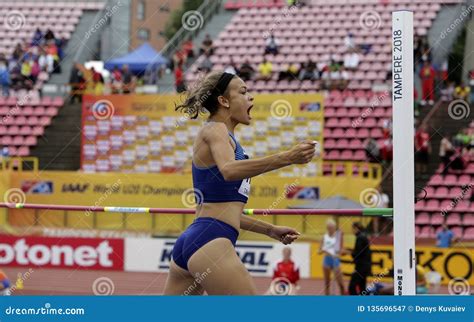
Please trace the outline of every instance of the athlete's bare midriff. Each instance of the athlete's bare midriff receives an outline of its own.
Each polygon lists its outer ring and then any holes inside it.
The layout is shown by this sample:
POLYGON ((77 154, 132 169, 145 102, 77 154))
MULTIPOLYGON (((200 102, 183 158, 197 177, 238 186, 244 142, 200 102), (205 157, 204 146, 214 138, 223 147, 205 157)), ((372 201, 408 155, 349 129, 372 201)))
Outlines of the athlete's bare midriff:
POLYGON ((244 208, 245 204, 241 202, 224 202, 220 203, 204 203, 197 206, 196 211, 196 217, 211 217, 217 219, 226 223, 232 226, 238 230, 240 229, 240 218, 244 208))

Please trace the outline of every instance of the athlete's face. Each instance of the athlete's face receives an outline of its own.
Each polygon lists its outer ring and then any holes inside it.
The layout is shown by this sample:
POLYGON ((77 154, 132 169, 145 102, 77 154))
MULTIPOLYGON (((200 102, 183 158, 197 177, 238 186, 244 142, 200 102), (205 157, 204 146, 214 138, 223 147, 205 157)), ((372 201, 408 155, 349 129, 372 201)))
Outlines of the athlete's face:
POLYGON ((246 85, 244 81, 238 77, 234 77, 232 81, 229 84, 229 98, 228 96, 229 103, 229 107, 230 117, 237 123, 241 123, 249 126, 251 120, 250 111, 253 106, 253 97, 249 93, 246 85))
POLYGON ((333 224, 328 224, 327 227, 327 231, 331 234, 333 234, 335 232, 336 228, 333 224))

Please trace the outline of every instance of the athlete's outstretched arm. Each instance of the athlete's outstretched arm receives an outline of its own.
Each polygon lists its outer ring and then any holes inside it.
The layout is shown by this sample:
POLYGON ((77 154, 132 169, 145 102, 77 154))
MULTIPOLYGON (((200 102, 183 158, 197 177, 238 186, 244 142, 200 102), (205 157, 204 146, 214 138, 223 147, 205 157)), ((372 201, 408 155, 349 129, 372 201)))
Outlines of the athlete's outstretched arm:
POLYGON ((290 244, 299 237, 300 233, 294 229, 289 227, 281 226, 276 226, 266 222, 258 220, 254 218, 241 214, 240 227, 241 229, 263 234, 282 242, 284 244, 290 244))
POLYGON ((209 145, 213 158, 221 173, 226 181, 241 180, 249 178, 274 170, 293 164, 302 164, 310 162, 314 156, 315 150, 315 145, 314 141, 306 141, 298 144, 288 151, 282 152, 265 157, 246 160, 240 160, 236 161, 232 146, 229 142, 228 131, 224 123, 215 123, 212 127, 208 127, 204 133, 204 141, 209 145))

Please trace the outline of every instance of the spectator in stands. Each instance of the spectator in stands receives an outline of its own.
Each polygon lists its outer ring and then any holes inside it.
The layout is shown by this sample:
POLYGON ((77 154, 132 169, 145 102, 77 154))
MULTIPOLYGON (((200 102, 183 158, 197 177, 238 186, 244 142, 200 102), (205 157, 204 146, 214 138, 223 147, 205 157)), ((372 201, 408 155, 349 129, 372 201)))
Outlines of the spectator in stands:
POLYGON ((52 30, 51 29, 47 29, 47 30, 44 36, 45 42, 48 43, 53 40, 53 41, 55 40, 55 36, 52 30))
POLYGON ((349 83, 349 74, 348 72, 342 64, 341 67, 338 73, 339 75, 339 79, 337 80, 336 87, 337 88, 342 91, 346 89, 349 83))
POLYGON ((46 49, 47 56, 49 56, 53 61, 53 68, 52 72, 60 72, 60 70, 58 70, 59 66, 59 61, 58 48, 54 40, 48 42, 46 49))
POLYGON ((8 67, 5 62, 6 61, 0 61, 0 86, 2 89, 2 95, 6 97, 7 96, 9 96, 9 91, 11 83, 10 74, 8 67))
POLYGON ((277 55, 279 52, 279 48, 280 44, 279 40, 276 39, 273 33, 272 34, 271 32, 270 37, 268 37, 266 41, 266 45, 264 54, 270 54, 277 55))
POLYGON ((470 101, 472 103, 474 103, 474 69, 469 72, 469 83, 471 96, 470 101))
POLYGON ((443 169, 442 174, 445 175, 447 174, 449 167, 450 159, 454 152, 455 151, 453 146, 446 134, 444 134, 440 144, 439 156, 443 164, 443 169))
POLYGON ((31 61, 23 60, 22 64, 21 65, 21 74, 24 79, 28 79, 31 77, 32 65, 30 62, 31 61))
POLYGON ((457 241, 453 233, 446 224, 442 224, 442 230, 438 233, 436 237, 437 241, 437 247, 442 248, 448 248, 450 247, 452 243, 457 241))
POLYGON ((392 138, 390 137, 383 139, 382 145, 380 149, 380 153, 383 163, 385 163, 390 164, 393 159, 393 145, 392 138))
POLYGON ((309 58, 308 62, 303 64, 302 63, 302 68, 300 69, 298 78, 303 81, 304 80, 315 80, 319 78, 319 74, 316 63, 311 60, 311 58, 309 58))
POLYGON ((210 58, 211 55, 208 51, 204 56, 204 58, 202 62, 200 64, 198 68, 198 70, 205 73, 205 74, 209 73, 212 69, 213 68, 213 64, 210 58))
POLYGON ((422 65, 421 59, 423 48, 423 38, 419 36, 415 36, 414 45, 414 52, 415 70, 418 71, 420 66, 422 65))
POLYGON ((349 295, 362 295, 366 289, 366 285, 367 277, 371 275, 371 267, 372 263, 371 254, 370 244, 369 240, 361 223, 359 222, 354 222, 352 225, 353 231, 356 237, 355 245, 352 253, 346 250, 342 252, 346 254, 348 253, 352 255, 353 261, 355 265, 353 274, 352 273, 349 285, 349 295))
POLYGON ((175 71, 175 80, 176 92, 179 93, 186 91, 186 87, 185 83, 184 78, 182 67, 183 67, 182 64, 180 64, 176 66, 175 71))
POLYGON ((172 61, 173 63, 173 69, 175 65, 176 66, 177 66, 181 64, 182 66, 186 66, 187 60, 187 56, 186 52, 182 49, 177 49, 173 55, 172 61))
POLYGON ((470 97, 470 87, 466 85, 465 85, 464 81, 461 81, 459 85, 455 87, 454 97, 455 99, 459 99, 463 100, 468 101, 470 97))
POLYGON ((445 60, 441 63, 440 72, 440 79, 443 83, 448 81, 449 70, 448 67, 448 60, 446 57, 445 60))
POLYGON ((40 65, 39 64, 37 56, 36 58, 31 60, 30 62, 31 66, 31 79, 33 83, 36 83, 37 80, 41 71, 40 65))
POLYGON ((428 100, 428 105, 434 105, 434 88, 436 72, 431 64, 428 60, 425 60, 422 68, 420 72, 420 76, 422 83, 422 99, 420 103, 421 107, 425 105, 428 100))
POLYGON ((282 67, 284 68, 279 72, 278 77, 278 81, 285 80, 286 80, 290 81, 298 78, 298 66, 295 64, 286 64, 282 67))
POLYGON ((83 77, 82 73, 79 68, 81 66, 76 62, 75 62, 71 71, 69 82, 70 84, 72 93, 71 94, 71 102, 73 102, 77 99, 80 103, 82 100, 82 92, 85 81, 83 77))
POLYGON ((42 70, 44 70, 48 73, 52 73, 54 69, 54 58, 53 56, 48 54, 44 48, 41 48, 40 51, 39 63, 42 70))
POLYGON ((270 80, 272 76, 273 70, 273 66, 271 62, 269 61, 267 61, 266 57, 264 57, 262 63, 259 64, 258 68, 259 74, 257 79, 260 80, 270 80))
MULTIPOLYGON (((283 283, 287 282, 292 284, 287 286, 291 288, 288 295, 296 295, 298 286, 298 282, 300 279, 300 274, 299 267, 292 261, 291 256, 291 247, 284 247, 282 251, 283 258, 282 261, 278 262, 273 272, 273 276, 272 280, 279 283, 283 283)), ((274 294, 276 290, 270 290, 269 294, 274 294)))
POLYGON ((348 73, 342 65, 336 65, 339 67, 333 69, 329 68, 328 78, 326 79, 327 85, 329 89, 333 89, 344 90, 347 86, 349 81, 349 77, 348 73))
POLYGON ((355 51, 349 51, 345 54, 344 59, 344 67, 348 70, 355 70, 358 68, 359 62, 360 61, 359 54, 355 51))
POLYGON ((122 66, 122 93, 127 94, 131 93, 133 90, 133 76, 128 67, 126 64, 122 66))
POLYGON ((427 172, 428 168, 429 158, 431 151, 430 136, 428 132, 427 133, 427 128, 424 122, 417 131, 415 135, 416 162, 416 172, 424 174, 427 172))
POLYGON ((24 53, 22 45, 19 43, 18 43, 15 48, 12 54, 12 59, 15 61, 20 61, 24 53))
POLYGON ((241 65, 241 66, 239 70, 238 69, 238 74, 241 79, 245 81, 248 81, 252 79, 255 72, 255 70, 250 63, 248 59, 241 65))
POLYGON ((97 73, 99 74, 99 76, 94 82, 94 95, 102 95, 104 94, 105 86, 104 79, 101 73, 97 73))
POLYGON ((329 89, 335 89, 335 88, 338 83, 340 79, 340 74, 339 72, 341 65, 334 59, 332 57, 328 65, 324 69, 322 74, 323 82, 323 87, 329 89))
POLYGON ((224 72, 229 73, 235 75, 239 74, 238 73, 238 69, 234 61, 231 56, 230 61, 226 66, 225 65, 224 72))
POLYGON ((8 146, 3 146, 1 150, 0 151, 0 156, 3 158, 8 158, 10 155, 8 146))
POLYGON ((376 140, 372 138, 367 138, 364 144, 364 148, 366 153, 366 157, 369 162, 377 163, 380 162, 380 151, 376 140))
POLYGON ((463 148, 456 148, 453 156, 451 159, 450 167, 452 170, 456 170, 461 171, 465 170, 469 162, 470 156, 469 149, 465 147, 461 147, 463 148))
POLYGON ((357 49, 356 46, 355 41, 353 35, 354 34, 350 32, 345 36, 344 41, 344 45, 345 45, 348 52, 350 52, 357 49))
POLYGON ((43 35, 40 29, 38 28, 37 28, 34 34, 31 45, 34 46, 40 46, 42 44, 43 40, 43 35))
POLYGON ((208 53, 210 55, 214 54, 213 53, 213 42, 209 34, 206 34, 206 35, 201 45, 200 50, 200 55, 208 53))
POLYGON ((389 138, 392 134, 392 123, 391 119, 384 119, 382 124, 382 128, 383 138, 389 138))
POLYGON ((184 42, 182 46, 183 50, 186 55, 187 59, 191 59, 194 58, 195 54, 194 53, 194 48, 193 43, 191 39, 188 39, 188 40, 184 42))
POLYGON ((112 94, 118 94, 122 85, 122 74, 118 67, 116 66, 115 65, 111 74, 111 80, 112 90, 112 94))
POLYGON ((453 81, 447 80, 444 84, 443 88, 440 90, 441 96, 441 100, 445 102, 449 102, 453 100, 455 89, 453 81))

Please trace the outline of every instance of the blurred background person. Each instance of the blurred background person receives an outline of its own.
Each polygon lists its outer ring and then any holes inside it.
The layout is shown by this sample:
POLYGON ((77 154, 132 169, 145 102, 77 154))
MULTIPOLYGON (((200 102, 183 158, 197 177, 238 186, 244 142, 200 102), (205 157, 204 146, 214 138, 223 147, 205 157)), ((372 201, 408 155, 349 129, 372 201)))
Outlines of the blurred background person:
POLYGON ((341 231, 337 230, 336 223, 333 219, 329 219, 326 224, 326 231, 320 244, 319 254, 324 254, 323 263, 323 267, 325 290, 325 295, 331 295, 331 273, 333 272, 336 281, 339 287, 340 294, 342 295, 345 293, 342 273, 340 267, 340 252, 342 248, 342 236, 341 231))
POLYGON ((354 222, 352 225, 353 232, 356 237, 355 245, 352 252, 346 250, 342 252, 345 254, 351 254, 355 266, 349 284, 349 295, 358 295, 365 294, 367 281, 367 277, 371 275, 371 268, 372 264, 370 244, 363 225, 359 222, 354 222))
MULTIPOLYGON (((287 295, 296 295, 298 288, 298 282, 300 279, 300 271, 298 266, 292 261, 291 256, 292 252, 290 247, 284 247, 282 251, 282 255, 283 257, 282 261, 278 262, 274 269, 272 281, 287 281, 292 284, 290 286, 290 293, 287 295)), ((269 291, 271 294, 272 290, 269 291)))

